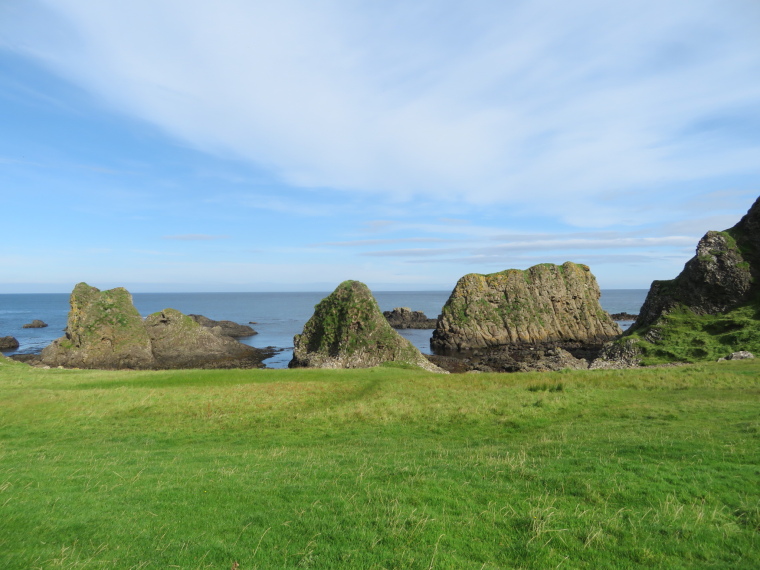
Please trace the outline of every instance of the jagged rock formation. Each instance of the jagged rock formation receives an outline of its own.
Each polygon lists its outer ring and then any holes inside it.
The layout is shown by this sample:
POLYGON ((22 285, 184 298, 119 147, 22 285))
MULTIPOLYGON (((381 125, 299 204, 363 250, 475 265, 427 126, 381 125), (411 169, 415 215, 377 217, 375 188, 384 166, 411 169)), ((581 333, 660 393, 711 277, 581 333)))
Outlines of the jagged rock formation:
POLYGON ((43 328, 48 327, 48 324, 38 319, 34 319, 31 323, 27 323, 22 326, 22 328, 26 329, 31 328, 43 328))
POLYGON ((190 314, 188 316, 202 326, 209 328, 219 327, 220 331, 220 334, 235 338, 240 338, 252 336, 258 334, 251 326, 239 324, 228 320, 214 320, 202 315, 190 314))
POLYGON ((392 328, 399 329, 434 329, 438 320, 428 318, 422 311, 413 311, 409 308, 405 307, 399 307, 389 311, 384 311, 383 315, 388 321, 392 328))
POLYGON ((758 291, 755 281, 760 275, 760 266, 758 256, 760 252, 760 197, 735 227, 721 232, 710 231, 699 241, 695 256, 687 262, 682 272, 674 280, 653 282, 635 325, 629 329, 629 333, 642 329, 654 323, 677 307, 686 308, 698 315, 724 313, 741 305, 751 299, 758 291))
POLYGON ((736 225, 724 231, 709 231, 698 243, 695 256, 686 263, 681 273, 674 279, 667 281, 654 281, 636 321, 621 339, 604 349, 594 367, 608 367, 616 364, 686 362, 724 358, 730 353, 745 350, 760 351, 760 240, 760 197, 736 225))
POLYGON ((171 308, 151 315, 144 321, 134 306, 129 292, 122 287, 104 291, 80 282, 74 289, 70 298, 70 309, 65 336, 56 340, 42 351, 39 362, 44 365, 84 368, 113 369, 156 369, 202 367, 206 368, 229 367, 259 367, 268 353, 242 344, 211 329, 204 328, 189 317, 171 308))
POLYGON ((399 335, 388 323, 367 286, 357 281, 345 281, 315 307, 315 312, 305 325, 302 333, 294 336, 294 355, 288 367, 341 368, 363 368, 376 366, 389 361, 404 363, 420 367, 430 371, 443 372, 428 361, 410 342, 399 335))
POLYGON ((488 275, 470 274, 460 279, 443 309, 431 342, 431 347, 436 354, 448 354, 465 353, 492 347, 513 347, 538 346, 576 348, 608 341, 621 333, 620 328, 599 305, 600 290, 588 266, 567 262, 563 265, 539 264, 524 271, 512 269, 488 275))
POLYGON ((0 350, 14 350, 18 348, 19 344, 18 340, 14 337, 10 336, 6 336, 4 337, 0 337, 0 350))

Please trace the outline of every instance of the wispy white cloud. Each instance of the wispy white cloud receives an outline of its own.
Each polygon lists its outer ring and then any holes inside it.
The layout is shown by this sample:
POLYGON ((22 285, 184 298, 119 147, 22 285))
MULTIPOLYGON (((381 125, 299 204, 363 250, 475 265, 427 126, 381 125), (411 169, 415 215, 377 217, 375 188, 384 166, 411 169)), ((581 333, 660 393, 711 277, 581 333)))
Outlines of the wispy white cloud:
MULTIPOLYGON (((612 3, 595 0, 559 4, 555 1, 446 3, 435 1, 383 3, 382 8, 344 2, 299 2, 255 3, 233 0, 211 3, 190 0, 130 1, 39 0, 20 3, 2 28, 6 45, 36 58, 120 110, 157 125, 171 135, 207 151, 243 159, 270 169, 291 185, 377 193, 396 199, 422 197, 479 204, 507 203, 527 212, 558 216, 577 226, 599 227, 636 221, 629 209, 631 202, 657 198, 664 185, 730 174, 757 173, 758 139, 735 135, 737 120, 757 118, 760 102, 759 11, 744 0, 612 3), (31 10, 44 13, 45 27, 27 16, 31 10)), ((663 221, 668 214, 654 210, 647 214, 663 221)), ((275 199, 260 207, 278 209, 275 199)))

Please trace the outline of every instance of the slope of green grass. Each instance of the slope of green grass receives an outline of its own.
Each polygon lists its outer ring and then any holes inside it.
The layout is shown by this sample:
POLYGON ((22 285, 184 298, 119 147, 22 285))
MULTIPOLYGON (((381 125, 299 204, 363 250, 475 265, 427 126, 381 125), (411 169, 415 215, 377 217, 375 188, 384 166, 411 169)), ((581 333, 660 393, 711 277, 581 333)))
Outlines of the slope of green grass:
POLYGON ((758 568, 760 557, 760 364, 748 361, 657 369, 555 373, 439 375, 396 368, 360 370, 257 370, 114 372, 34 369, 0 360, 0 568, 233 568, 405 568, 758 568))
POLYGON ((642 361, 648 365, 669 362, 688 362, 713 361, 743 349, 760 355, 760 302, 754 301, 724 314, 714 315, 697 315, 688 309, 674 310, 662 317, 652 326, 637 332, 632 336, 644 339, 653 334, 659 339, 654 344, 641 339, 638 343, 644 356, 642 361))

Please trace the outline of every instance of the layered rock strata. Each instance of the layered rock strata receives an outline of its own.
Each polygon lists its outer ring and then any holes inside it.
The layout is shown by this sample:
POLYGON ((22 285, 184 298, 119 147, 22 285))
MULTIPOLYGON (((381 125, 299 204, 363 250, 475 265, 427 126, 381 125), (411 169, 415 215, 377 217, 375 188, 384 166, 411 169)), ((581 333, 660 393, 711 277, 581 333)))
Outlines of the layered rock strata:
POLYGON ((525 270, 512 269, 488 275, 470 274, 460 279, 444 307, 431 340, 431 347, 436 354, 450 355, 497 347, 511 349, 530 347, 574 348, 601 344, 619 335, 622 330, 599 305, 600 291, 595 278, 587 266, 567 262, 562 265, 540 264, 525 270))
POLYGON ((434 329, 438 320, 428 318, 422 311, 413 311, 409 308, 405 307, 399 307, 389 311, 384 311, 383 314, 388 321, 392 328, 399 329, 434 329))
POLYGON ((419 350, 395 331, 384 317, 372 294, 365 284, 357 281, 345 281, 315 307, 314 314, 305 325, 302 333, 294 336, 294 355, 288 367, 341 368, 364 368, 376 366, 390 361, 419 367, 429 371, 443 372, 422 355, 419 350))
POLYGON ((267 352, 242 344, 211 329, 204 328, 189 317, 172 309, 166 309, 143 320, 134 306, 129 292, 124 287, 102 291, 83 282, 75 286, 70 298, 70 310, 65 334, 43 350, 40 356, 41 365, 103 369, 136 369, 260 367, 264 358, 271 356, 267 352))

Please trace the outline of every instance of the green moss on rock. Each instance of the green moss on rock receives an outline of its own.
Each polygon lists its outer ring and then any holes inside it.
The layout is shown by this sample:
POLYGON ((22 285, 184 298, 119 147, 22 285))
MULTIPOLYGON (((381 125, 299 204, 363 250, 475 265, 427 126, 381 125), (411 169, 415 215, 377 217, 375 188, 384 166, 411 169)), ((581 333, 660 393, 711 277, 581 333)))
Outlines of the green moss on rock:
POLYGON ((314 314, 305 325, 302 333, 294 337, 294 355, 289 367, 342 368, 361 368, 377 366, 389 361, 411 365, 439 372, 410 342, 399 335, 388 323, 367 286, 361 282, 350 280, 340 284, 335 291, 315 306, 314 314))
POLYGON ((435 352, 445 354, 487 347, 560 342, 600 343, 618 335, 621 331, 599 304, 600 290, 588 266, 567 262, 562 265, 543 263, 524 270, 511 269, 491 274, 468 274, 460 279, 444 307, 431 343, 435 352))

